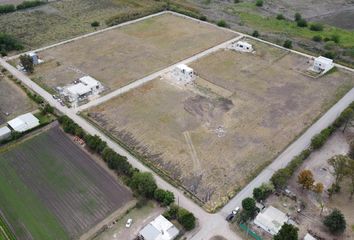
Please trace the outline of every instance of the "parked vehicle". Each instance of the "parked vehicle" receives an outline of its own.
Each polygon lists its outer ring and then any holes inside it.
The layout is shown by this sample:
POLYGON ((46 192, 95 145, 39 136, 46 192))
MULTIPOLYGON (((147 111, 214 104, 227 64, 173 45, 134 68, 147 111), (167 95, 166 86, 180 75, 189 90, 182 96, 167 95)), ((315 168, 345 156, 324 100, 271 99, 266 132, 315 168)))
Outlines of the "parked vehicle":
POLYGON ((131 225, 133 221, 132 219, 128 219, 125 226, 127 227, 125 228, 130 228, 131 225))

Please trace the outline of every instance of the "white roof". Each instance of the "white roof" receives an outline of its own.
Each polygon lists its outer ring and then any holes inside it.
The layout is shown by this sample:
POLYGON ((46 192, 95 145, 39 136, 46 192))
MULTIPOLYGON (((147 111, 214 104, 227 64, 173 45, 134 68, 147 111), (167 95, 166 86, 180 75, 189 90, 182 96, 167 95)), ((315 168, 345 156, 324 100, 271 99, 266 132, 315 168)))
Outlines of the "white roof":
POLYGON ((23 132, 33 128, 39 125, 39 120, 31 113, 28 113, 21 115, 16 118, 9 121, 8 124, 11 128, 18 132, 23 132))
POLYGON ((34 52, 31 52, 27 54, 32 57, 32 56, 36 56, 38 55, 34 52))
POLYGON ((145 240, 171 240, 175 238, 178 235, 179 231, 173 224, 164 217, 161 214, 146 226, 138 233, 143 236, 145 240))
POLYGON ((237 44, 242 45, 246 47, 252 47, 252 45, 246 42, 242 41, 238 41, 237 44))
POLYGON ((72 85, 66 88, 68 89, 66 89, 70 94, 75 95, 83 95, 89 93, 91 90, 91 88, 87 86, 82 83, 77 83, 79 84, 72 85))
POLYGON ((281 228, 284 223, 287 222, 288 218, 285 213, 284 213, 277 209, 271 206, 265 210, 265 211, 258 214, 254 221, 255 224, 261 227, 265 230, 272 234, 277 234, 278 232, 281 228))
POLYGON ((184 64, 179 64, 175 67, 178 68, 180 70, 185 70, 187 72, 193 72, 193 69, 184 64))
POLYGON ((333 60, 322 56, 320 56, 316 58, 315 61, 318 61, 322 63, 330 65, 333 64, 333 60))
POLYGON ((93 87, 97 87, 95 86, 99 85, 100 82, 90 76, 86 76, 82 77, 78 80, 81 82, 85 85, 91 88, 93 87))
POLYGON ((315 240, 317 239, 313 237, 313 236, 308 233, 307 233, 304 238, 304 240, 315 240))
POLYGON ((0 136, 3 136, 8 134, 11 133, 11 130, 6 126, 2 127, 0 129, 0 136))

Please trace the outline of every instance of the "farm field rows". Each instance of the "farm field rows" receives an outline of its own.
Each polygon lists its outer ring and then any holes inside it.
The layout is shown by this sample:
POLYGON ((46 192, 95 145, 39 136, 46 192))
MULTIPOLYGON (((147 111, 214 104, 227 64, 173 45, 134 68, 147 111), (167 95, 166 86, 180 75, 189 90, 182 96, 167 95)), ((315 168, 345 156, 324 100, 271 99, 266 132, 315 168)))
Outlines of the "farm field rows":
POLYGON ((11 226, 18 240, 25 239, 60 239, 60 240, 77 238, 133 198, 128 189, 121 185, 93 161, 90 156, 73 143, 56 125, 55 126, 49 130, 8 149, 4 149, 0 154, 0 191, 1 195, 0 204, 3 216, 11 226))
POLYGON ((25 92, 18 86, 16 84, 0 73, 0 125, 13 118, 21 114, 35 110, 36 108, 35 104, 27 97, 25 92))
POLYGON ((239 53, 229 50, 221 50, 189 64, 200 75, 193 86, 177 86, 165 77, 155 80, 89 110, 85 113, 95 123, 106 130, 133 151, 140 155, 150 164, 172 178, 195 195, 205 204, 205 208, 212 211, 223 204, 268 164, 289 144, 354 85, 353 75, 340 69, 317 79, 309 77, 302 73, 311 64, 307 58, 248 39, 256 49, 255 54, 239 53))
POLYGON ((182 60, 232 38, 238 35, 228 31, 216 28, 212 26, 181 17, 170 14, 164 14, 131 24, 73 42, 46 50, 39 53, 40 57, 46 62, 35 68, 35 74, 30 76, 32 79, 51 88, 67 84, 84 75, 89 75, 100 81, 110 91, 157 71, 167 66, 182 60))

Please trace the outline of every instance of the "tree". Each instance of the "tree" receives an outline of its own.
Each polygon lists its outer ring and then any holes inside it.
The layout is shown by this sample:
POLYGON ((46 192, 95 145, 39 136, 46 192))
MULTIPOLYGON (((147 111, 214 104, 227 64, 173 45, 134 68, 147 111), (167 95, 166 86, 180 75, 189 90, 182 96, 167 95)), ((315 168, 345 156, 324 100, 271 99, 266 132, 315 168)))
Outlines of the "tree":
POLYGON ((344 133, 346 129, 348 124, 353 117, 354 116, 354 112, 351 108, 347 108, 341 113, 341 117, 342 117, 344 122, 344 126, 342 132, 344 133))
POLYGON ((227 27, 228 26, 225 20, 219 20, 217 23, 218 26, 221 27, 227 27))
POLYGON ((91 27, 96 27, 100 26, 100 23, 97 21, 95 21, 91 23, 91 27))
POLYGON ((196 220, 193 214, 185 209, 180 207, 177 213, 177 219, 180 224, 188 231, 194 229, 196 220))
POLYGON ((174 194, 172 192, 157 188, 154 193, 154 197, 158 202, 162 203, 163 206, 168 206, 174 202, 174 194))
POLYGON ((301 14, 297 12, 296 14, 295 12, 294 19, 296 22, 302 19, 302 18, 301 14))
POLYGON ((242 208, 247 211, 250 212, 254 211, 256 208, 256 201, 252 198, 248 197, 248 198, 243 199, 242 204, 242 208))
POLYGON ((271 180, 271 181, 276 189, 281 189, 285 187, 290 176, 288 169, 284 168, 278 170, 272 175, 271 180))
POLYGON ((278 14, 276 17, 276 19, 280 20, 284 20, 285 18, 282 14, 278 14))
POLYGON ((350 158, 354 160, 354 141, 353 139, 350 143, 348 155, 350 158))
POLYGON ((311 189, 314 183, 314 180, 312 172, 310 170, 304 169, 306 170, 301 171, 298 176, 298 183, 302 185, 303 189, 307 189, 307 190, 311 189))
POLYGON ((257 39, 260 35, 258 31, 256 29, 252 34, 253 37, 257 37, 257 39))
POLYGON ((323 25, 319 23, 315 23, 310 25, 310 30, 315 31, 323 31, 323 25))
POLYGON ((322 183, 319 182, 315 184, 313 188, 313 191, 318 194, 320 194, 318 195, 322 194, 324 187, 322 183))
POLYGON ((297 21, 297 26, 300 27, 307 27, 307 21, 305 19, 301 19, 297 21))
POLYGON ((298 228, 294 226, 291 224, 284 223, 279 232, 275 235, 273 239, 276 240, 298 240, 298 228))
POLYGON ((323 223, 332 234, 339 234, 343 233, 346 227, 346 221, 343 215, 338 209, 334 209, 332 212, 332 213, 325 217, 323 223))
POLYGON ((25 71, 29 73, 33 73, 34 71, 34 67, 33 60, 29 55, 25 54, 26 55, 21 55, 20 58, 21 65, 24 67, 25 71))
POLYGON ((350 185, 351 183, 350 192, 350 197, 349 197, 351 200, 354 194, 354 159, 350 159, 349 161, 348 159, 347 165, 347 169, 348 175, 350 179, 350 185))
POLYGON ((154 193, 157 187, 155 180, 152 174, 147 172, 135 172, 132 177, 130 183, 131 188, 137 192, 139 194, 145 197, 150 199, 154 197, 154 193))
POLYGON ((335 185, 339 185, 345 175, 346 175, 347 171, 347 161, 351 159, 347 156, 343 155, 336 155, 334 156, 328 160, 329 165, 333 168, 332 174, 334 175, 335 179, 335 185))
POLYGON ((99 154, 103 152, 103 151, 107 145, 108 144, 99 137, 100 136, 95 135, 93 136, 88 134, 88 135, 85 136, 85 142, 88 147, 92 150, 99 154))
POLYGON ((261 7, 263 6, 263 0, 256 0, 256 6, 261 7))
POLYGON ((284 45, 283 43, 283 47, 290 49, 292 48, 292 41, 290 40, 285 40, 284 45))
POLYGON ((255 200, 259 202, 260 201, 264 200, 274 191, 274 187, 273 184, 269 183, 261 183, 263 184, 259 187, 254 189, 253 192, 253 196, 255 200))

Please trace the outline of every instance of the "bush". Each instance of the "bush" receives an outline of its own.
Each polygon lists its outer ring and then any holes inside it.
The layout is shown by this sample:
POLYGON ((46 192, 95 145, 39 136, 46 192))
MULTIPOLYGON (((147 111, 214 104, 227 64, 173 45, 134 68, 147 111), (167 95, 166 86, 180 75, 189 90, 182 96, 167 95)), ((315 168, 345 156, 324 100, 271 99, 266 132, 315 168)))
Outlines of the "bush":
POLYGON ((39 6, 43 4, 45 4, 45 2, 38 0, 34 0, 30 1, 25 1, 18 5, 17 4, 17 8, 16 6, 17 10, 20 10, 34 7, 39 6))
POLYGON ((332 212, 332 213, 325 217, 323 223, 328 229, 332 234, 338 234, 343 233, 346 227, 346 221, 343 215, 339 210, 335 209, 332 212))
POLYGON ((82 138, 86 137, 85 136, 84 130, 78 125, 74 122, 68 117, 65 115, 62 116, 57 119, 62 126, 65 132, 70 133, 68 134, 76 135, 82 138))
POLYGON ((221 27, 227 27, 228 26, 225 20, 219 20, 217 23, 218 26, 221 27))
POLYGON ((162 203, 163 206, 168 206, 174 202, 175 198, 173 193, 169 191, 157 188, 154 193, 154 196, 155 200, 161 203, 162 203))
POLYGON ((297 21, 297 26, 300 27, 307 27, 307 21, 305 19, 301 19, 297 21))
POLYGON ((129 184, 133 190, 137 192, 140 195, 149 199, 153 199, 155 191, 157 188, 157 186, 152 174, 147 172, 135 172, 132 177, 129 184))
POLYGON ((264 183, 259 187, 254 189, 253 192, 253 196, 255 200, 259 202, 265 200, 274 190, 274 186, 271 184, 264 183))
POLYGON ((259 7, 262 7, 263 5, 263 0, 256 0, 256 4, 255 5, 259 7))
POLYGON ((256 208, 256 201, 252 198, 248 197, 248 198, 243 199, 242 204, 242 208, 247 211, 251 212, 255 210, 256 208))
POLYGON ((287 168, 282 168, 278 170, 272 175, 272 176, 270 180, 276 189, 281 189, 285 187, 287 183, 287 180, 290 178, 291 174, 287 168))
POLYGON ((199 18, 199 20, 203 21, 207 21, 207 17, 205 15, 201 15, 199 18))
POLYGON ((315 31, 323 31, 323 25, 319 23, 315 23, 310 25, 310 30, 315 31))
POLYGON ((318 149, 324 145, 324 144, 335 129, 331 126, 329 127, 328 127, 323 130, 318 134, 313 137, 311 141, 311 147, 314 149, 318 149))
POLYGON ((97 21, 95 21, 91 23, 91 27, 96 27, 100 26, 100 23, 97 21))
POLYGON ((276 19, 280 20, 284 20, 285 18, 282 14, 278 14, 276 17, 276 19))
POLYGON ((290 49, 292 48, 292 41, 290 40, 285 40, 284 45, 283 43, 283 47, 290 49))
POLYGON ((2 54, 2 55, 9 51, 17 50, 22 50, 23 48, 23 47, 16 39, 11 36, 4 33, 0 32, 0 51, 2 54))
POLYGON ((16 11, 16 9, 14 5, 12 4, 7 4, 3 5, 0 5, 0 14, 8 13, 16 11))
POLYGON ((332 35, 330 39, 332 41, 336 43, 339 43, 340 41, 340 36, 338 35, 332 35))
POLYGON ((240 2, 240 0, 234 0, 235 5, 236 4, 240 2))
POLYGON ((108 167, 113 170, 115 170, 118 174, 122 174, 130 178, 133 174, 134 170, 130 163, 128 162, 126 157, 120 155, 110 148, 106 146, 102 152, 102 157, 105 162, 107 162, 108 167))
POLYGON ((299 229, 291 224, 284 223, 279 232, 274 236, 274 240, 298 240, 298 231, 299 229))
POLYGON ((25 54, 20 56, 20 60, 21 64, 27 73, 33 73, 34 71, 34 66, 32 57, 28 56, 30 55, 25 54))
POLYGON ((163 213, 163 216, 169 220, 173 220, 177 218, 177 215, 179 207, 175 204, 171 204, 168 209, 168 210, 163 213))
POLYGON ((295 12, 294 19, 296 22, 297 22, 302 19, 302 18, 301 14, 297 12, 296 14, 295 12))
POLYGON ((349 157, 353 160, 354 160, 354 141, 353 139, 350 143, 350 148, 348 154, 349 157))
POLYGON ((322 37, 318 35, 314 35, 316 36, 313 36, 312 40, 316 42, 321 42, 322 41, 322 37))
POLYGON ((253 37, 257 37, 257 39, 260 35, 258 31, 256 29, 252 34, 253 37))
POLYGON ((195 224, 196 220, 193 214, 185 209, 180 207, 177 213, 177 219, 180 224, 185 228, 185 230, 189 231, 195 228, 195 224))
POLYGON ((92 150, 99 154, 101 154, 106 147, 107 146, 106 142, 103 141, 99 136, 95 135, 94 136, 87 134, 84 139, 87 146, 92 150))
POLYGON ((326 52, 322 55, 327 58, 334 59, 336 55, 334 52, 329 51, 327 52, 326 52))

